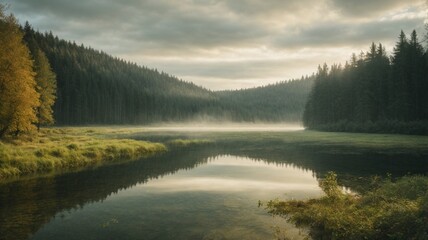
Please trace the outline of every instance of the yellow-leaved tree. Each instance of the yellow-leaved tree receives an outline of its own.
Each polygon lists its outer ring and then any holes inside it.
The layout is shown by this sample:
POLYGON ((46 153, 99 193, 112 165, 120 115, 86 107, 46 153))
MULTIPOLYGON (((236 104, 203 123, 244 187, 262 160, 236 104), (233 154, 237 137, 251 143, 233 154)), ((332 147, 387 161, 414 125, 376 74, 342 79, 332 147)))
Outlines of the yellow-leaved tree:
POLYGON ((28 48, 23 42, 23 34, 20 29, 16 18, 12 15, 5 15, 5 6, 0 4, 0 139, 6 134, 11 132, 18 133, 24 131, 30 131, 36 128, 33 123, 37 123, 36 110, 39 105, 39 95, 36 90, 35 74, 33 71, 33 65, 28 48))
POLYGON ((40 104, 37 109, 37 119, 38 117, 37 126, 39 130, 41 125, 49 125, 54 123, 53 110, 52 108, 56 98, 56 75, 52 70, 50 66, 49 61, 43 51, 39 49, 35 49, 33 54, 34 60, 34 69, 36 73, 36 77, 35 77, 37 85, 36 89, 40 96, 39 98, 40 104))

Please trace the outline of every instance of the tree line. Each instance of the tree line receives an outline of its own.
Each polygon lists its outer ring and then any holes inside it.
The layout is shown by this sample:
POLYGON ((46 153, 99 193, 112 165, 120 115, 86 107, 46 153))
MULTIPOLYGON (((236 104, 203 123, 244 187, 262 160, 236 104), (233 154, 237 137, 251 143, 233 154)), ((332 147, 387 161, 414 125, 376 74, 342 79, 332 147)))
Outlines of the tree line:
POLYGON ((302 82, 295 80, 259 88, 231 91, 213 92, 165 73, 116 58, 97 50, 60 39, 51 33, 42 33, 35 31, 28 23, 24 26, 25 40, 31 45, 35 45, 44 51, 57 77, 57 99, 53 108, 56 121, 58 125, 109 124, 145 124, 157 122, 202 120, 213 121, 219 120, 238 121, 299 121, 302 115, 307 96, 310 90, 313 79, 309 77, 304 77, 302 82))
POLYGON ((389 57, 382 44, 371 44, 368 52, 359 55, 353 54, 350 61, 343 66, 333 64, 330 68, 325 64, 319 67, 315 78, 315 82, 304 110, 303 121, 305 126, 310 129, 333 131, 404 133, 411 134, 428 134, 428 52, 424 49, 419 40, 416 31, 412 32, 408 39, 402 30, 392 53, 389 57))
POLYGON ((314 76, 282 82, 258 88, 214 92, 159 71, 135 64, 83 45, 60 39, 50 32, 42 33, 34 30, 28 22, 22 27, 13 15, 6 15, 4 6, 1 4, 0 27, 0 138, 8 134, 17 134, 31 131, 44 125, 54 124, 61 125, 109 124, 146 124, 160 122, 183 121, 233 121, 237 122, 276 121, 299 121, 302 116, 305 103, 313 82, 314 76))
POLYGON ((53 124, 52 106, 55 100, 56 83, 55 76, 43 51, 35 46, 30 48, 24 43, 23 39, 24 35, 21 30, 17 20, 13 15, 5 15, 5 6, 0 4, 0 138, 10 133, 17 135, 22 132, 30 131, 41 125, 53 124))
POLYGON ((232 114, 235 114, 234 119, 238 121, 243 119, 247 121, 288 122, 301 122, 304 108, 314 81, 315 76, 306 76, 299 79, 293 79, 272 84, 266 86, 247 89, 242 90, 224 91, 217 92, 225 105, 229 106, 229 108, 233 109, 232 114))

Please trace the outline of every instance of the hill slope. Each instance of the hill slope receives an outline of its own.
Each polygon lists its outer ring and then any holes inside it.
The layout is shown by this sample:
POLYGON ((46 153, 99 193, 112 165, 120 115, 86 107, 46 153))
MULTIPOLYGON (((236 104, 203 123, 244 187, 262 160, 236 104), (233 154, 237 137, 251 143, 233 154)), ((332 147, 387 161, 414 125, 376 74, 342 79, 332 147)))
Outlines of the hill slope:
POLYGON ((241 90, 217 92, 220 99, 232 109, 233 109, 233 115, 235 120, 254 121, 267 121, 272 122, 285 121, 300 122, 306 102, 314 81, 314 77, 307 77, 299 80, 293 80, 281 82, 267 86, 241 90))
POLYGON ((56 123, 62 125, 105 124, 144 124, 156 122, 177 121, 188 121, 204 118, 233 121, 300 121, 307 97, 313 81, 309 79, 290 81, 262 87, 244 90, 213 92, 154 69, 139 66, 85 46, 59 39, 51 33, 43 34, 35 31, 27 24, 24 28, 26 44, 35 44, 46 54, 57 77, 57 100, 54 106, 54 111, 56 123))

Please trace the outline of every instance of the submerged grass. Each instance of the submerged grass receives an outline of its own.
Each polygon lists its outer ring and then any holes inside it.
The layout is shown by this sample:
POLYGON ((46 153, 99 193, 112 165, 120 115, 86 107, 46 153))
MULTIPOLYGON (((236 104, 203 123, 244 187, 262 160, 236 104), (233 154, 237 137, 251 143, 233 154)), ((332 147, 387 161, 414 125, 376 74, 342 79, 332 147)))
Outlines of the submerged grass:
POLYGON ((72 169, 89 166, 95 166, 104 163, 137 159, 146 156, 159 152, 166 151, 166 147, 162 144, 136 140, 115 138, 111 133, 105 129, 101 129, 95 130, 83 128, 50 128, 43 129, 37 134, 22 136, 24 137, 6 139, 0 142, 0 180, 16 176, 20 176, 37 173, 44 173, 56 170, 63 170, 72 169))

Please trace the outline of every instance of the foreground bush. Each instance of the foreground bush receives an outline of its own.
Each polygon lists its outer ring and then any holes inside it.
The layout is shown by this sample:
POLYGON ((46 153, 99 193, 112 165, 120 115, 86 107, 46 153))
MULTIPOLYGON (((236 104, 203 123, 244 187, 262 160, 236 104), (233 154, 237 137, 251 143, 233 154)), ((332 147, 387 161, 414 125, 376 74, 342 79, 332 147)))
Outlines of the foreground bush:
POLYGON ((309 228, 310 236, 314 239, 428 239, 428 177, 420 176, 406 176, 394 182, 390 180, 385 181, 362 196, 351 194, 343 193, 337 184, 336 175, 330 171, 324 180, 320 181, 320 186, 326 195, 322 198, 303 201, 292 200, 288 201, 273 200, 267 203, 266 207, 271 214, 282 216, 298 227, 309 228))

